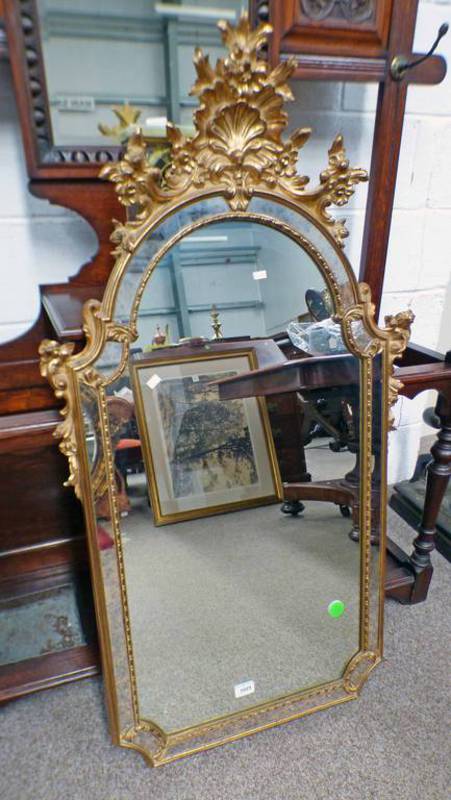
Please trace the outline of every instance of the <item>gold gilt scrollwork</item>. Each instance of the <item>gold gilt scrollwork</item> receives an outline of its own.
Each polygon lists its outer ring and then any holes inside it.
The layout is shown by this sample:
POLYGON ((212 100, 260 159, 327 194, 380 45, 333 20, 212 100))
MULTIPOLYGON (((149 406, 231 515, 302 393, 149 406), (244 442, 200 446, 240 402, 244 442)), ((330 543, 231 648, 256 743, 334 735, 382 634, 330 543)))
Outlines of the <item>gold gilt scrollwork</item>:
MULTIPOLYGON (((393 315, 389 315, 385 317, 385 330, 390 333, 389 340, 389 367, 390 368, 388 398, 389 406, 392 407, 397 401, 399 392, 403 387, 402 381, 397 378, 394 373, 394 362, 401 357, 407 346, 410 337, 411 327, 415 317, 411 310, 406 310, 393 315)), ((390 428, 393 428, 394 422, 393 415, 390 415, 390 428)))
MULTIPOLYGON (((394 315, 385 316, 385 328, 379 328, 375 322, 375 308, 371 300, 371 294, 370 287, 364 283, 359 283, 358 288, 360 302, 349 309, 344 315, 336 314, 335 319, 342 323, 346 343, 351 351, 362 357, 373 358, 382 348, 384 341, 388 342, 387 352, 388 382, 388 401, 389 409, 396 403, 400 391, 403 387, 402 381, 396 378, 394 362, 401 357, 407 346, 410 337, 411 327, 415 317, 411 310, 402 311, 394 315), (352 328, 352 323, 360 320, 368 334, 368 343, 363 347, 356 342, 355 334, 352 328), (372 333, 375 338, 370 338, 372 333)), ((394 416, 390 410, 389 415, 389 429, 394 429, 394 416)))
POLYGON ((129 346, 138 336, 135 325, 127 325, 104 319, 101 313, 101 303, 97 300, 93 299, 86 302, 83 309, 83 331, 85 335, 87 344, 86 349, 90 356, 88 363, 81 371, 84 381, 92 387, 97 387, 111 383, 122 373, 128 354, 129 346), (122 356, 116 369, 110 375, 105 375, 94 368, 91 364, 107 342, 115 342, 123 345, 122 350, 122 356))
POLYGON ((343 221, 336 221, 326 210, 332 205, 342 206, 347 203, 358 182, 368 180, 366 171, 349 167, 341 135, 336 137, 329 150, 328 167, 321 173, 319 185, 311 191, 305 190, 310 178, 298 174, 297 167, 299 152, 310 136, 311 128, 297 128, 286 141, 281 137, 289 119, 283 107, 285 101, 294 99, 287 81, 296 67, 296 59, 290 59, 272 69, 257 55, 272 29, 268 23, 251 30, 247 14, 243 14, 237 26, 233 27, 227 22, 217 23, 229 55, 218 60, 214 69, 200 48, 196 50, 194 59, 197 79, 191 91, 199 100, 199 107, 194 114, 195 135, 186 137, 178 127, 168 124, 167 135, 171 145, 171 163, 163 173, 149 162, 146 141, 140 131, 130 137, 125 154, 119 162, 105 165, 100 174, 114 183, 119 201, 125 206, 133 206, 138 211, 134 221, 125 225, 117 223, 111 240, 118 246, 116 253, 130 249, 130 233, 144 221, 149 221, 156 209, 188 193, 216 187, 224 194, 232 210, 245 210, 255 190, 275 192, 293 198, 329 229, 340 247, 348 234, 343 221))
MULTIPOLYGON (((69 385, 69 373, 75 345, 71 342, 62 344, 45 338, 39 346, 40 366, 40 374, 48 380, 54 390, 56 397, 65 401, 65 405, 60 410, 63 420, 54 431, 55 438, 60 439, 59 449, 69 460, 69 476, 63 485, 67 487, 73 487, 77 497, 82 500, 79 475, 80 470, 74 421, 74 409, 73 394, 69 385)), ((107 341, 114 341, 123 345, 122 358, 115 372, 107 377, 88 364, 82 371, 83 380, 89 386, 96 388, 111 382, 123 371, 125 361, 128 356, 129 343, 137 337, 135 328, 113 322, 105 322, 100 315, 100 304, 96 299, 85 303, 83 330, 86 336, 88 352, 91 348, 100 350, 107 341)))
POLYGON ((68 385, 68 378, 67 363, 73 354, 74 344, 70 343, 61 344, 52 340, 44 339, 39 346, 40 364, 40 374, 47 379, 53 388, 57 398, 66 401, 60 412, 64 419, 57 427, 54 432, 54 437, 60 439, 59 449, 68 458, 69 466, 69 476, 63 486, 74 488, 76 496, 81 499, 77 445, 75 433, 70 391, 68 385))
MULTIPOLYGON (((402 382, 395 376, 395 369, 394 362, 400 358, 406 349, 410 336, 412 323, 416 317, 410 309, 391 315, 385 316, 385 328, 378 328, 374 319, 375 310, 371 298, 370 288, 366 283, 359 283, 359 294, 367 329, 374 332, 375 336, 382 341, 388 341, 387 353, 388 371, 388 404, 391 409, 398 399, 399 392, 403 386, 402 382)), ((389 430, 394 428, 394 417, 390 410, 389 420, 389 430)))

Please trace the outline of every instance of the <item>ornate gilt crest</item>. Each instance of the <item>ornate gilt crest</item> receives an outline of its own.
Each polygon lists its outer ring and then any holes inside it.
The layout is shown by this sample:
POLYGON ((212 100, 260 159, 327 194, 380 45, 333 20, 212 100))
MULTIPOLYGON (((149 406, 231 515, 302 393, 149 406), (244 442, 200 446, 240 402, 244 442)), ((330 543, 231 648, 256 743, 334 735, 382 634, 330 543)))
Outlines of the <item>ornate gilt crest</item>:
MULTIPOLYGON (((199 99, 199 107, 194 114, 195 135, 188 137, 170 123, 167 127, 167 135, 172 147, 170 164, 164 172, 149 163, 145 138, 139 131, 130 138, 123 158, 117 163, 105 165, 100 174, 114 183, 119 201, 125 206, 135 206, 137 210, 136 224, 149 217, 153 209, 192 191, 215 187, 224 192, 231 209, 245 211, 255 190, 275 192, 295 199, 323 224, 327 225, 340 247, 348 234, 343 221, 337 221, 326 211, 330 205, 344 206, 354 192, 354 185, 368 178, 366 170, 349 167, 341 135, 336 137, 328 152, 328 166, 321 174, 317 188, 308 191, 309 177, 298 175, 297 164, 300 150, 310 137, 311 128, 298 128, 285 141, 282 137, 289 119, 283 105, 294 97, 287 83, 296 66, 295 59, 290 59, 271 70, 258 52, 271 30, 270 24, 262 24, 255 30, 251 29, 247 15, 243 14, 237 26, 233 27, 227 22, 217 23, 229 55, 218 60, 214 69, 200 48, 196 50, 194 61, 198 77, 190 93, 199 99)), ((113 241, 126 246, 126 232, 120 224, 113 235, 113 241)))

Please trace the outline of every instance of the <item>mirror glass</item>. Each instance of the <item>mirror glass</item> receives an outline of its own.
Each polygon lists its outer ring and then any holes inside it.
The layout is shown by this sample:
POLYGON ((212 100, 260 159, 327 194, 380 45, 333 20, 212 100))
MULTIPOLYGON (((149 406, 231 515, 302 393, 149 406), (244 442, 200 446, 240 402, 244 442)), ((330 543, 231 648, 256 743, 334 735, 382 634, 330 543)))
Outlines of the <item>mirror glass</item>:
MULTIPOLYGON (((330 319, 333 310, 326 284, 312 255, 279 230, 250 221, 231 219, 205 225, 176 242, 158 261, 143 291, 137 318, 138 337, 122 375, 114 377, 121 358, 114 350, 95 367, 107 378, 105 411, 110 437, 117 509, 115 519, 104 479, 92 481, 98 542, 114 655, 121 725, 131 725, 130 696, 139 717, 174 732, 340 678, 359 646, 360 607, 359 493, 360 487, 360 360, 346 351, 340 332, 330 319), (275 377, 271 393, 263 396, 253 384, 246 394, 242 383, 257 369, 278 370, 292 359, 302 359, 290 384, 275 377), (123 582, 121 595, 114 544, 115 537, 123 582), (220 325, 223 338, 215 339, 214 325, 220 325), (127 614, 125 633, 121 602, 127 614), (126 661, 132 657, 132 679, 126 661), (299 492, 282 484, 302 486, 299 492)), ((141 263, 133 256, 138 283, 149 258, 141 263)), ((378 585, 378 556, 374 555, 372 583, 378 585)), ((89 452, 93 452, 93 425, 86 428, 89 452)), ((373 452, 374 481, 378 480, 373 452)))
POLYGON ((218 19, 237 20, 241 11, 247 8, 247 0, 215 0, 214 4, 199 0, 183 0, 160 2, 153 0, 67 0, 37 0, 54 145, 93 145, 117 141, 103 137, 98 128, 99 123, 115 126, 110 107, 128 103, 141 111, 140 124, 148 136, 165 137, 166 118, 191 130, 195 99, 188 95, 195 78, 192 54, 196 46, 207 48, 212 62, 224 54, 219 31, 216 26, 218 19))
POLYGON ((299 322, 310 317, 306 296, 308 289, 320 293, 327 289, 323 278, 312 258, 294 241, 273 228, 247 221, 227 220, 204 226, 181 239, 159 262, 146 287, 140 304, 138 345, 145 347, 151 345, 157 329, 168 332, 169 341, 176 342, 181 338, 195 336, 212 337, 212 309, 218 312, 222 333, 226 337, 271 337, 286 332, 287 325, 293 320, 299 322))
MULTIPOLYGON (((161 251, 172 241, 180 244, 165 250, 166 263, 177 263, 177 281, 168 280, 173 266, 165 274, 157 271, 140 309, 140 318, 148 315, 147 331, 160 321, 169 325, 171 338, 176 342, 181 330, 191 330, 204 335, 207 321, 206 307, 208 303, 222 303, 221 317, 226 313, 228 328, 224 335, 261 335, 266 331, 264 318, 270 309, 254 306, 253 312, 249 304, 259 300, 259 291, 266 294, 266 299, 275 309, 276 301, 267 297, 269 290, 257 289, 258 281, 265 286, 271 285, 278 294, 280 324, 284 313, 286 321, 302 315, 302 309, 308 310, 307 290, 321 284, 320 291, 327 288, 316 263, 321 260, 338 286, 344 309, 353 304, 355 296, 344 263, 345 257, 330 237, 305 216, 294 209, 276 202, 258 197, 251 198, 248 211, 259 218, 261 222, 239 221, 232 213, 223 197, 216 197, 198 201, 180 209, 155 226, 127 261, 115 304, 114 319, 128 325, 136 294, 142 291, 146 273, 161 256, 161 251), (242 298, 233 289, 233 280, 229 281, 227 295, 224 288, 213 286, 221 273, 220 281, 224 282, 224 276, 239 275, 239 280, 246 283, 246 293, 242 298), (292 238, 267 224, 268 220, 277 225, 281 223, 306 241, 305 249, 294 244, 292 238), (282 262, 278 249, 289 258, 286 264, 282 262), (199 275, 193 261, 199 254, 199 275), (230 219, 208 222, 224 215, 230 219), (221 266, 235 267, 224 272, 221 266), (200 307, 198 292, 204 301, 200 307)), ((140 319, 139 329, 146 335, 146 324, 140 319)), ((267 322, 271 325, 271 313, 267 322)))

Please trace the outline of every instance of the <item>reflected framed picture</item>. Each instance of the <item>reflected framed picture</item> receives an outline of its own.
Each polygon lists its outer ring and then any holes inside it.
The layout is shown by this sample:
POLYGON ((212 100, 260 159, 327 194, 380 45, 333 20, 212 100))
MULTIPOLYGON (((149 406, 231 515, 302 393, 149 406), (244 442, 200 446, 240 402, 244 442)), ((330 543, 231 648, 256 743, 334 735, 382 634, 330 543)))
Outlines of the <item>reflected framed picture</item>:
POLYGON ((161 525, 282 501, 282 485, 266 405, 264 398, 250 398, 221 401, 215 381, 249 371, 257 367, 254 349, 209 352, 190 355, 177 355, 177 349, 168 359, 149 355, 130 360, 130 371, 135 400, 137 422, 140 434, 155 525, 161 525))

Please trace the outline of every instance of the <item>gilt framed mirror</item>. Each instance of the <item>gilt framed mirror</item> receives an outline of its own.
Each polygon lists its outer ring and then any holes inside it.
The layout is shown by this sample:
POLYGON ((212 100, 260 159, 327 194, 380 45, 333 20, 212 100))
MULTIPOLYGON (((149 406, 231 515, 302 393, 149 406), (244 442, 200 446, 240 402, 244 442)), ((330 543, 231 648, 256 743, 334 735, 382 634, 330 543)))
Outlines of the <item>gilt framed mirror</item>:
POLYGON ((267 24, 252 31, 245 14, 236 26, 218 23, 228 54, 214 65, 197 49, 193 137, 169 125, 172 159, 163 173, 148 164, 144 138, 136 132, 120 161, 102 168, 129 212, 129 222, 116 225, 112 237, 115 260, 102 302, 90 301, 85 306, 86 345, 82 351, 47 340, 41 344, 41 368, 64 403, 60 448, 69 458, 69 482, 84 505, 107 699, 113 742, 140 752, 154 767, 356 698, 371 671, 382 660, 383 630, 387 435, 390 409, 400 385, 393 376, 393 363, 407 345, 411 316, 407 311, 386 320, 386 329, 377 327, 367 286, 358 283, 344 254, 345 224, 331 215, 330 206, 343 206, 367 173, 350 167, 340 135, 330 146, 327 165, 313 189, 297 168, 299 151, 311 133, 304 127, 285 139, 291 60, 271 69, 258 55, 271 29, 267 24))

